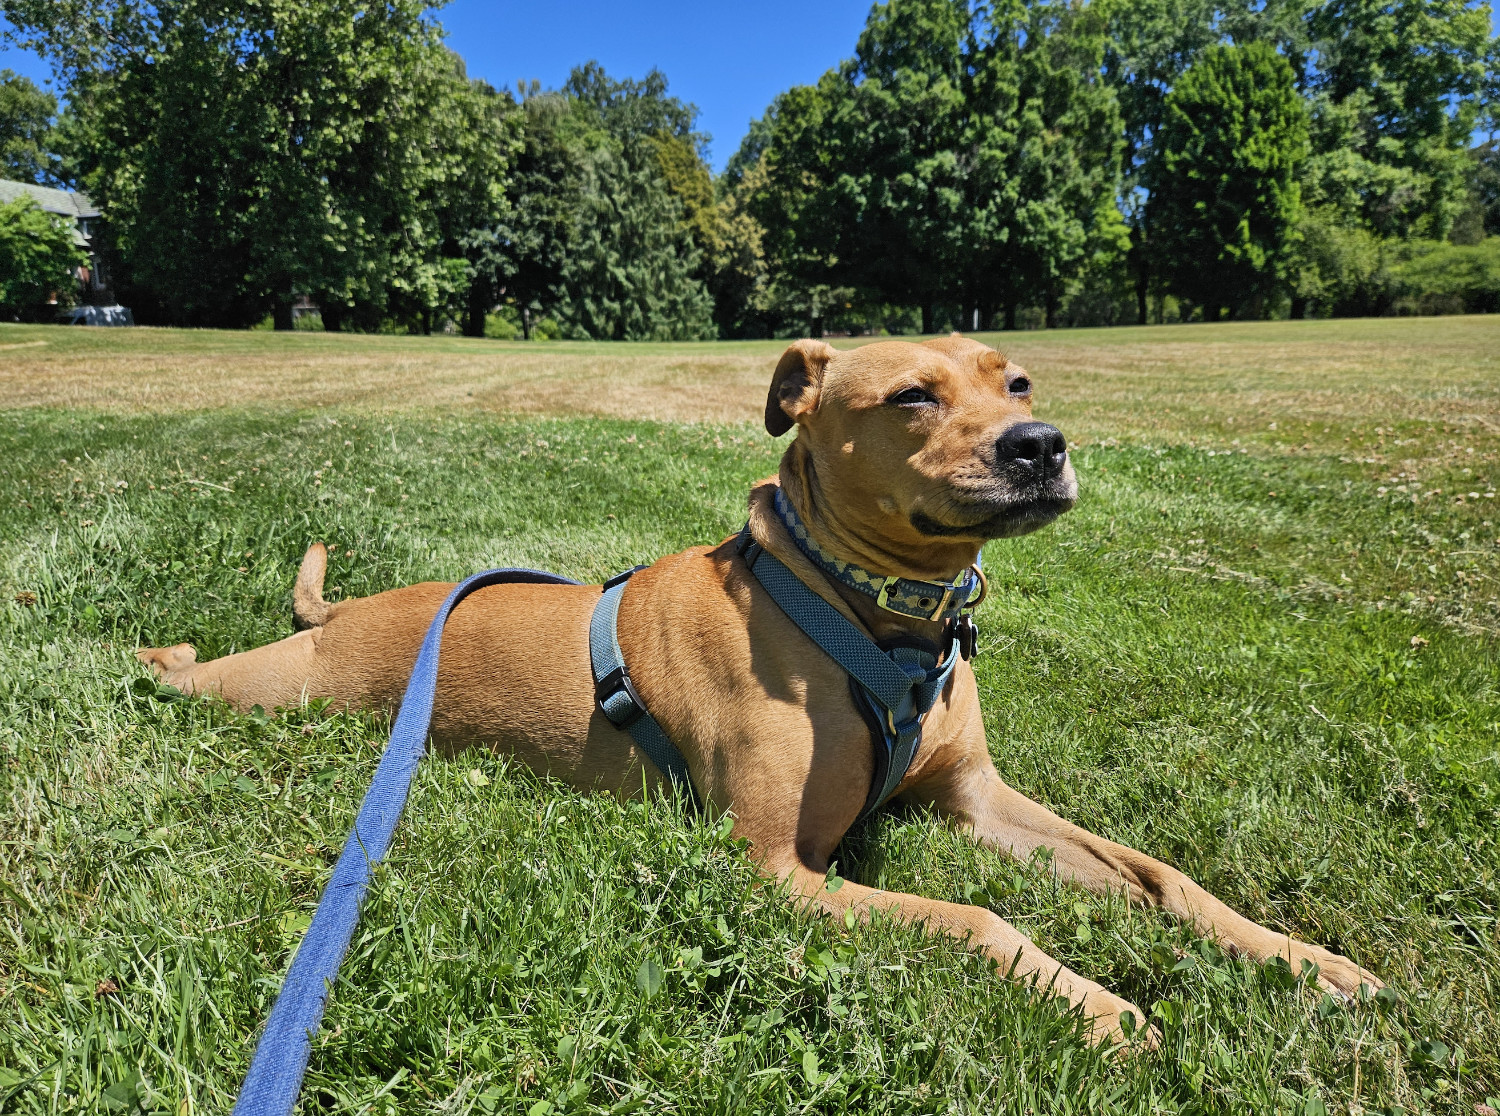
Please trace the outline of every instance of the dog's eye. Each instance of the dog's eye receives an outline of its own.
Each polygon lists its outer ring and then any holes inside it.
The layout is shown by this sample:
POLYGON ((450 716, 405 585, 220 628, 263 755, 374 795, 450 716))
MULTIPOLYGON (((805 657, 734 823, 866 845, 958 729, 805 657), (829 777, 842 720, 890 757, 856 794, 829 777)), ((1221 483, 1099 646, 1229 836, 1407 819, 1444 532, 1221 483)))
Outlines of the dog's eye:
POLYGON ((1025 376, 1019 376, 1008 383, 1008 391, 1014 395, 1023 395, 1028 394, 1031 390, 1031 381, 1025 376))
POLYGON ((904 390, 887 399, 889 403, 900 406, 913 406, 936 403, 936 399, 928 392, 920 388, 913 387, 904 390))

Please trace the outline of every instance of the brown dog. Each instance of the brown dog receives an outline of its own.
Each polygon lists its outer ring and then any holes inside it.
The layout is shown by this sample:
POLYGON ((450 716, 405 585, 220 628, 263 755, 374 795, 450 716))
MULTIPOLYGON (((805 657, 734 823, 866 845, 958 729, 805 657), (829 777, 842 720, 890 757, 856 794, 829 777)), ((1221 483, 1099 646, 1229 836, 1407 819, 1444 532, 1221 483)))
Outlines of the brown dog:
MULTIPOLYGON (((855 707, 845 672, 801 632, 750 573, 732 540, 663 558, 630 580, 619 613, 619 641, 643 701, 686 758, 699 797, 735 815, 735 833, 748 839, 764 872, 787 879, 810 904, 830 913, 881 911, 958 937, 1022 979, 1053 987, 1090 1016, 1095 1041, 1118 1040, 1129 1003, 1049 957, 999 916, 984 908, 884 892, 851 882, 832 892, 824 886, 830 857, 864 804, 874 765, 869 729, 855 707)), ((799 427, 775 478, 758 484, 749 495, 753 537, 818 594, 878 640, 904 634, 937 641, 940 625, 899 616, 824 575, 799 549, 771 505, 778 483, 822 550, 878 574, 950 581, 975 562, 984 541, 1036 530, 1073 505, 1077 487, 1060 433, 1031 419, 1030 378, 996 351, 957 336, 920 345, 887 341, 840 353, 817 340, 794 343, 777 364, 764 416, 771 435, 799 427)), ((596 707, 587 635, 600 588, 506 584, 480 590, 453 613, 444 638, 432 735, 446 751, 477 743, 504 751, 575 786, 631 794, 661 776, 627 733, 613 726, 596 707)), ((1250 922, 1168 865, 1075 827, 1002 783, 987 747, 973 672, 963 661, 926 719, 922 743, 898 794, 906 802, 931 807, 985 844, 1023 858, 1046 846, 1058 874, 1098 893, 1123 889, 1136 901, 1163 907, 1222 944, 1255 958, 1314 963, 1324 988, 1346 997, 1382 982, 1349 960, 1250 922)), ((200 664, 188 645, 139 653, 166 681, 188 692, 215 692, 237 708, 289 706, 319 696, 350 706, 393 709, 399 704, 425 630, 451 585, 429 583, 329 605, 320 595, 326 554, 320 544, 307 553, 294 595, 301 632, 274 644, 200 664)))

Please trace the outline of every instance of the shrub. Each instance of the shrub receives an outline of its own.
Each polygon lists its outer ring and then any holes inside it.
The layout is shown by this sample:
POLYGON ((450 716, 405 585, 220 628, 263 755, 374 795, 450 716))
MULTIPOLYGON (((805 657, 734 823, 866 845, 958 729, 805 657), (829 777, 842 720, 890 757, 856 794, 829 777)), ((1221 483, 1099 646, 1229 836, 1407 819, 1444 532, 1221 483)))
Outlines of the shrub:
POLYGON ((45 212, 28 196, 0 205, 0 315, 9 318, 45 318, 51 311, 72 305, 76 292, 75 269, 87 264, 87 256, 74 242, 72 224, 65 219, 45 212))
POLYGON ((1397 314, 1417 314, 1492 313, 1500 311, 1500 237, 1489 237, 1472 246, 1430 241, 1412 241, 1402 246, 1401 257, 1392 267, 1396 296, 1393 308, 1397 314))

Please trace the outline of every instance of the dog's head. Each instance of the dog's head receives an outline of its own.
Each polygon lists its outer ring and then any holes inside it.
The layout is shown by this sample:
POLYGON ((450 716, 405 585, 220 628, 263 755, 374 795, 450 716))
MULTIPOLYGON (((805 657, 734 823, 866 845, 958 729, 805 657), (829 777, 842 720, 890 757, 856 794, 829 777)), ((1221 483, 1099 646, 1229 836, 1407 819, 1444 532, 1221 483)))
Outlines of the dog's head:
POLYGON ((920 344, 891 341, 839 352, 820 341, 797 341, 781 356, 768 393, 765 421, 768 432, 777 436, 798 425, 794 457, 826 503, 837 503, 836 515, 846 530, 869 540, 871 532, 905 552, 945 542, 975 544, 1037 530, 1073 506, 1078 490, 1063 436, 1055 427, 1031 419, 1031 377, 992 348, 956 335, 920 344))

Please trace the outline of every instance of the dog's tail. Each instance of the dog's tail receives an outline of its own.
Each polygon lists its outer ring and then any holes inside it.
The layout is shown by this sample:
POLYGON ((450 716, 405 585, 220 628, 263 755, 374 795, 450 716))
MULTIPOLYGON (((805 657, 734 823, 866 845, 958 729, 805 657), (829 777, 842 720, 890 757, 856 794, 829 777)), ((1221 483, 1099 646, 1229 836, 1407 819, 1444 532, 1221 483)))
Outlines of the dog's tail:
POLYGON ((323 598, 322 591, 326 570, 328 550, 323 543, 319 542, 312 545, 305 554, 293 590, 293 620, 295 629, 302 630, 321 626, 326 622, 331 606, 323 598))

